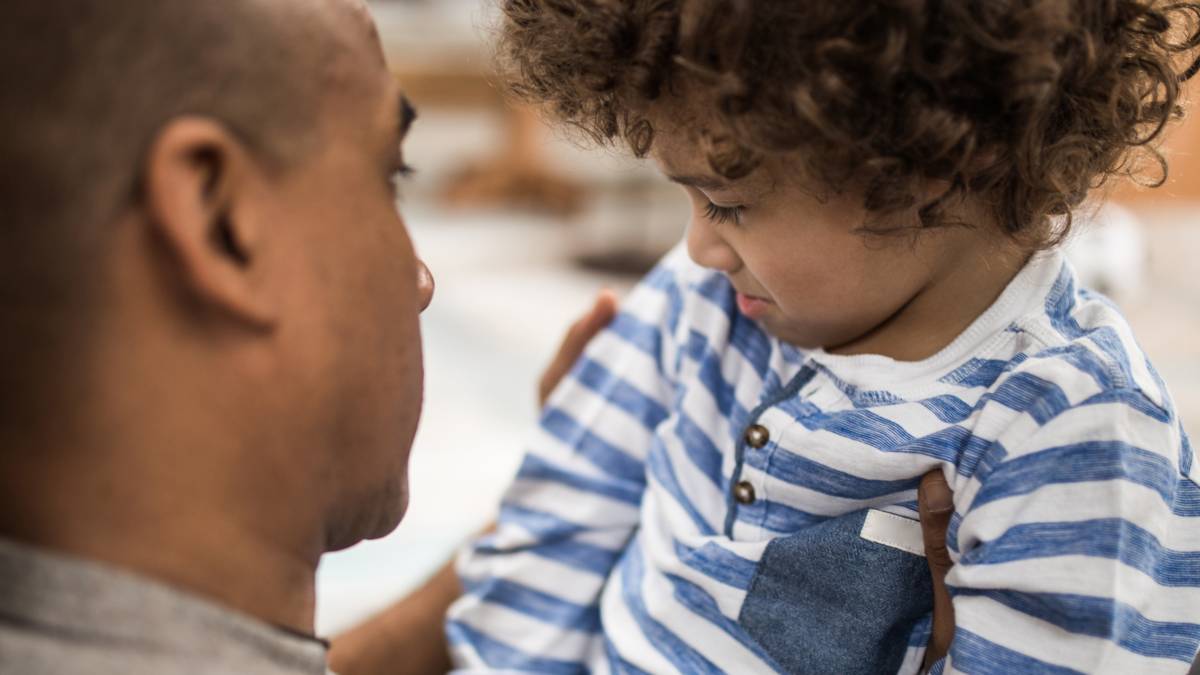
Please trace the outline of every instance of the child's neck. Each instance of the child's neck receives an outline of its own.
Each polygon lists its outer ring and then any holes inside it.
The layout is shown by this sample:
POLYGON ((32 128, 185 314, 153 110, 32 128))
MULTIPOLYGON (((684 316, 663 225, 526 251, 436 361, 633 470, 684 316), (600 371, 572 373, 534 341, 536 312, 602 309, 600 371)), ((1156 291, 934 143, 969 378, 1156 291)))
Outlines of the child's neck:
POLYGON ((1006 237, 980 237, 976 241, 960 250, 939 270, 937 274, 896 313, 867 333, 847 343, 827 349, 830 353, 844 355, 876 354, 907 362, 921 361, 933 356, 949 345, 995 302, 1032 256, 1031 252, 1006 237))

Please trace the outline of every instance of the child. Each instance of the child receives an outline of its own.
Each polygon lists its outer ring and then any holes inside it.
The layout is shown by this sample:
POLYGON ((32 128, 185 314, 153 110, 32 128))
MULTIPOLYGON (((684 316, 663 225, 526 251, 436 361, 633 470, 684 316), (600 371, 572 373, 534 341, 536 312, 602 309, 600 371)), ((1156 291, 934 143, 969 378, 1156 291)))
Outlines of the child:
POLYGON ((451 610, 447 631, 462 667, 537 672, 913 673, 921 669, 932 601, 914 497, 920 475, 940 467, 955 492, 948 543, 955 565, 948 578, 957 626, 949 654, 934 672, 1184 673, 1200 646, 1200 471, 1167 392, 1114 305, 1077 285, 1057 248, 1088 193, 1111 177, 1132 173, 1178 107, 1180 82, 1194 73, 1200 5, 1142 0, 803 0, 507 0, 502 50, 520 94, 601 140, 622 137, 686 190, 696 209, 686 243, 651 273, 549 401, 538 434, 503 504, 497 531, 477 542, 459 563, 466 594, 451 610))

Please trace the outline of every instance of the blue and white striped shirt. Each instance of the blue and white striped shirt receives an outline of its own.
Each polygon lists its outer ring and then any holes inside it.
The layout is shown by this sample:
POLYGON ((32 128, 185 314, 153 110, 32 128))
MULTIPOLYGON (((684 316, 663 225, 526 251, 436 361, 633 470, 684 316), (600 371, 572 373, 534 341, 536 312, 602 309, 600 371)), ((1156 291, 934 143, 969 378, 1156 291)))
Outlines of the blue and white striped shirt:
POLYGON ((552 397, 518 475, 503 502, 497 530, 463 553, 458 567, 467 593, 450 611, 447 634, 463 669, 558 673, 918 672, 929 633, 931 598, 915 502, 919 476, 940 467, 955 492, 948 546, 955 565, 949 576, 957 626, 950 653, 933 671, 979 673, 1185 673, 1200 644, 1200 476, 1164 384, 1137 345, 1125 320, 1107 300, 1079 287, 1060 254, 1036 256, 973 326, 938 354, 920 363, 802 350, 776 340, 736 310, 734 290, 722 275, 698 267, 677 249, 642 283, 552 397))

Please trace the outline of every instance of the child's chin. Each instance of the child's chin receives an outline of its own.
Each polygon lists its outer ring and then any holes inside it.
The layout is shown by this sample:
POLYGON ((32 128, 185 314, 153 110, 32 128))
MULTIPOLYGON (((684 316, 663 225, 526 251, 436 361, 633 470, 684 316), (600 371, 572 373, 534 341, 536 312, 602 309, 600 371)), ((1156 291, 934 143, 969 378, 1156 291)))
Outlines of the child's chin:
POLYGON ((767 315, 759 321, 764 330, 771 336, 801 349, 812 350, 824 347, 823 342, 809 331, 788 324, 771 315, 767 315))

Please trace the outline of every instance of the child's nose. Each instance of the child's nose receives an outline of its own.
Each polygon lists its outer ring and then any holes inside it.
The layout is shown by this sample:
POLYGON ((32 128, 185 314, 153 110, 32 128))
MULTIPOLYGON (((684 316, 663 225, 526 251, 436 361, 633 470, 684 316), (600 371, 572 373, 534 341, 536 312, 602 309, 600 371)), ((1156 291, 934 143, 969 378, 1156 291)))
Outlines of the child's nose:
POLYGON ((720 235, 716 232, 714 227, 703 219, 699 218, 694 218, 688 229, 687 240, 688 252, 693 261, 704 267, 729 274, 735 272, 740 266, 740 260, 736 253, 720 235))

